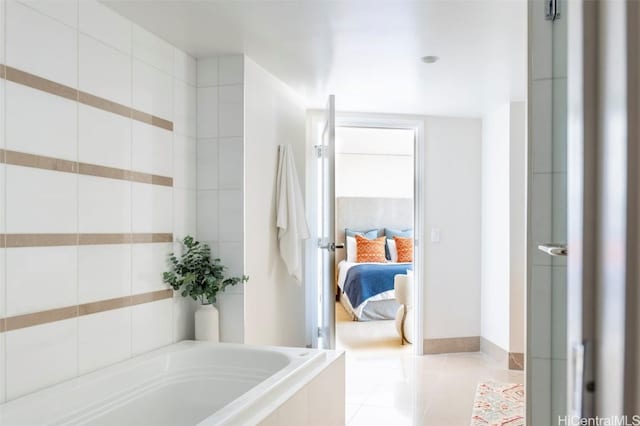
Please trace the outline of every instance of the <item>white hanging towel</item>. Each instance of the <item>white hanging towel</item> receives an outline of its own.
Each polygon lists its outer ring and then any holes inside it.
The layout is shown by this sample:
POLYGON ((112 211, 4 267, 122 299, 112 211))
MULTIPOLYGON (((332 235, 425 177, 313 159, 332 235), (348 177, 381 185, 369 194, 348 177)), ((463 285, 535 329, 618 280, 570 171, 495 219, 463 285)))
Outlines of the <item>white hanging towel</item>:
POLYGON ((302 280, 302 255, 303 241, 309 238, 309 232, 306 220, 303 200, 293 157, 292 147, 288 145, 279 145, 279 156, 276 193, 278 238, 280 254, 287 267, 289 274, 295 277, 300 286, 302 280))

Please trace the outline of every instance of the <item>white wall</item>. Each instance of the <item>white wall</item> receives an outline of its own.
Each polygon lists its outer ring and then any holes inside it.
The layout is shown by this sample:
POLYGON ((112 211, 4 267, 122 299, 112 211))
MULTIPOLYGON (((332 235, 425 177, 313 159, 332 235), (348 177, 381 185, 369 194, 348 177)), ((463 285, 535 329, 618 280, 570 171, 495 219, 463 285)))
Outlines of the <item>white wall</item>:
POLYGON ((425 117, 424 195, 425 199, 425 227, 424 274, 425 278, 424 299, 424 339, 480 336, 480 276, 481 142, 482 134, 480 119, 425 117), (441 240, 438 244, 428 241, 431 228, 441 229, 441 240))
MULTIPOLYGON (((197 59, 197 88, 198 110, 197 141, 197 238, 211 246, 213 257, 219 257, 226 267, 229 276, 242 276, 244 267, 243 262, 243 152, 244 114, 243 107, 244 85, 244 57, 239 55, 197 59)), ((220 341, 242 343, 244 338, 244 284, 231 287, 218 296, 217 306, 220 312, 220 341)))
POLYGON ((246 213, 244 226, 245 272, 251 278, 245 289, 245 342, 251 344, 305 346, 305 304, 304 291, 287 272, 278 250, 275 210, 275 190, 279 144, 291 144, 294 150, 296 166, 303 191, 305 178, 305 146, 306 142, 305 111, 303 103, 291 89, 247 57, 245 57, 245 152, 244 160, 245 174, 244 204, 246 213))
POLYGON ((527 205, 526 201, 527 183, 527 145, 526 106, 525 102, 513 102, 509 105, 511 110, 510 119, 510 246, 510 324, 509 352, 525 353, 526 345, 525 301, 527 273, 526 268, 526 233, 527 205))
POLYGON ((526 230, 526 136, 524 103, 513 102, 504 105, 483 117, 482 166, 482 241, 481 332, 482 337, 508 352, 524 353, 524 294, 526 278, 525 262, 526 230))
POLYGON ((176 246, 173 242, 195 232, 195 90, 196 64, 193 58, 95 1, 34 2, 0 1, 0 63, 63 85, 76 96, 62 97, 48 83, 36 90, 23 80, 0 82, 0 149, 63 160, 55 164, 83 163, 83 168, 48 168, 49 160, 29 165, 8 161, 0 166, 0 232, 3 236, 0 252, 0 323, 8 325, 0 331, 0 403, 176 341, 193 337, 193 311, 189 301, 174 295, 162 281, 167 256, 176 246), (4 235, 25 234, 28 242, 22 247, 4 247, 4 235), (103 98, 90 105, 76 101, 79 91, 103 98), (154 239, 144 243, 131 237, 135 234, 154 234, 154 239), (158 117, 156 121, 143 120, 129 108, 158 117), (74 242, 61 244, 47 239, 50 233, 74 242), (146 175, 144 182, 129 179, 131 170, 146 175), (40 320, 34 323, 14 321, 23 315, 40 320), (44 312, 61 308, 65 319, 44 312), (110 234, 111 241, 106 244, 101 234, 110 234), (133 305, 134 296, 146 302, 133 305), (82 172, 90 167, 99 175, 82 172), (77 245, 82 238, 93 243, 77 245))
POLYGON ((413 198, 414 172, 414 155, 415 135, 413 130, 399 129, 384 129, 345 127, 336 127, 335 181, 335 197, 377 197, 400 198, 413 198))
POLYGON ((510 231, 510 184, 510 104, 505 104, 496 110, 485 115, 483 119, 482 162, 482 211, 481 278, 482 282, 481 299, 481 336, 508 351, 509 347, 510 277, 510 231))
POLYGON ((342 154, 336 153, 335 162, 335 197, 368 197, 413 198, 414 171, 413 166, 414 161, 413 156, 354 154, 342 154))

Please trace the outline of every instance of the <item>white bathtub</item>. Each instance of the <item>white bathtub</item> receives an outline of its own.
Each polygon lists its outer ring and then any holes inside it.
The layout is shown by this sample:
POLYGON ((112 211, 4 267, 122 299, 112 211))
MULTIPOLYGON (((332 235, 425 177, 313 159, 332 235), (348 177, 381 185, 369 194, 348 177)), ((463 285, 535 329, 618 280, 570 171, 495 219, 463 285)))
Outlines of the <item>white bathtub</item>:
POLYGON ((276 409, 280 404, 337 358, 339 354, 328 351, 288 348, 261 348, 241 345, 186 341, 163 348, 0 405, 0 424, 4 426, 15 425, 69 424, 114 425, 172 425, 257 424, 276 409))

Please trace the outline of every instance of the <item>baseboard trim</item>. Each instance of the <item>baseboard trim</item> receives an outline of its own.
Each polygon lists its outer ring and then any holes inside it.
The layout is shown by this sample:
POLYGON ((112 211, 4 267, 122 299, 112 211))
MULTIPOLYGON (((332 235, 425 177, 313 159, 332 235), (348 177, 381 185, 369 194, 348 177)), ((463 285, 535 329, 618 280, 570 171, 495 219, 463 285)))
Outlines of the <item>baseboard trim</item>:
POLYGON ((508 365, 509 355, 508 351, 493 342, 489 340, 484 337, 480 337, 480 344, 481 348, 480 351, 487 355, 496 361, 500 364, 506 366, 508 365))
POLYGON ((520 353, 510 352, 509 355, 509 363, 508 368, 511 370, 524 370, 525 368, 525 362, 524 353, 520 353))
POLYGON ((484 353, 495 360, 500 364, 511 370, 524 370, 524 354, 522 353, 509 352, 484 337, 480 337, 480 351, 484 353))
POLYGON ((480 351, 480 336, 471 336, 469 337, 443 338, 433 339, 424 339, 423 346, 424 354, 459 353, 460 352, 476 352, 480 351))

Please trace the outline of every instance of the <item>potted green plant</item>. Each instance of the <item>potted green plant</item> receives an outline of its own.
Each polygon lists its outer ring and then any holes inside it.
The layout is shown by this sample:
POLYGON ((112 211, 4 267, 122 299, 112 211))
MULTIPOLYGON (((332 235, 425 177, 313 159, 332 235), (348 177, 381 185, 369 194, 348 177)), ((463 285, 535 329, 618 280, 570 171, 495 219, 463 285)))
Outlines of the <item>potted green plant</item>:
POLYGON ((219 341, 219 317, 218 310, 214 305, 217 299, 217 295, 227 287, 248 281, 248 276, 236 277, 225 277, 226 268, 222 264, 219 258, 212 259, 210 247, 205 243, 200 243, 190 236, 186 236, 182 243, 184 247, 182 256, 178 258, 174 253, 170 254, 169 261, 171 269, 163 274, 163 281, 168 284, 176 291, 181 291, 182 297, 189 297, 201 303, 195 314, 195 340, 206 340, 219 341))

